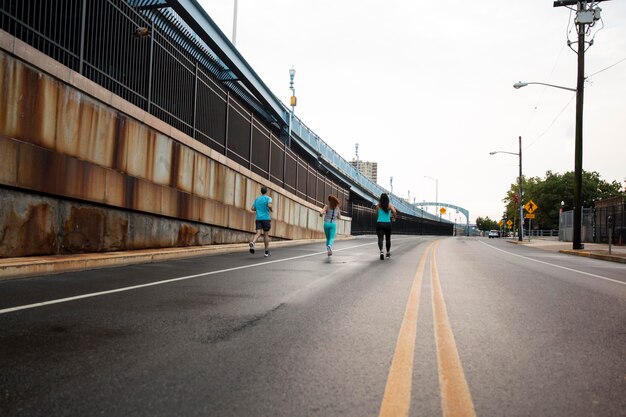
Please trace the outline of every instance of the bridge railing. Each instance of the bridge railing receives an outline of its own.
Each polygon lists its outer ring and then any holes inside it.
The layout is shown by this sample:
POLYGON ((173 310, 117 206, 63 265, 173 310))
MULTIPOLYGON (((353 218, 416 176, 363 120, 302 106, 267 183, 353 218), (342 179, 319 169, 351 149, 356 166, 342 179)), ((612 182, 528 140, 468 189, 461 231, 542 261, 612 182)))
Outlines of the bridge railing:
MULTIPOLYGON (((389 193, 392 204, 401 212, 418 217, 422 217, 439 221, 438 217, 418 208, 406 201, 392 194, 387 190, 362 174, 351 164, 342 157, 298 118, 295 115, 292 120, 292 133, 325 161, 341 172, 361 188, 368 191, 376 197, 383 193, 389 193)), ((285 105, 285 110, 288 111, 285 105)))

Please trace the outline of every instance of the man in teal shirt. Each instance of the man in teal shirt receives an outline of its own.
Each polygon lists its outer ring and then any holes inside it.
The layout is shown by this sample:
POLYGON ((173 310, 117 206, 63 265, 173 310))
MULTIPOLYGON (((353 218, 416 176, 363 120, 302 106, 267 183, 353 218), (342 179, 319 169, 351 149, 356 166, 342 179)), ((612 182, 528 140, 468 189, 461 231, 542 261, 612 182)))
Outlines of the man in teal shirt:
POLYGON ((251 210, 256 212, 256 219, 255 223, 256 233, 249 244, 250 248, 250 253, 255 254, 255 243, 263 232, 264 244, 265 251, 264 256, 267 257, 270 255, 269 250, 269 237, 268 233, 271 228, 271 221, 270 212, 273 212, 272 203, 272 198, 266 195, 267 191, 267 187, 262 186, 261 189, 261 196, 257 197, 253 203, 251 210))

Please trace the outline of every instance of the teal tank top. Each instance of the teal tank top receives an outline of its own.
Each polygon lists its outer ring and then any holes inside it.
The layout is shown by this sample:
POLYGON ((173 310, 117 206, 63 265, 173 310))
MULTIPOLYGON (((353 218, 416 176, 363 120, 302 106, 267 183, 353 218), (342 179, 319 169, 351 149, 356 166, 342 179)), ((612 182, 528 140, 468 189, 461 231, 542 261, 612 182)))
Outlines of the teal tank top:
POLYGON ((378 215, 377 222, 383 222, 388 223, 386 222, 391 222, 391 210, 388 210, 388 212, 386 212, 381 208, 379 208, 378 211, 378 215))

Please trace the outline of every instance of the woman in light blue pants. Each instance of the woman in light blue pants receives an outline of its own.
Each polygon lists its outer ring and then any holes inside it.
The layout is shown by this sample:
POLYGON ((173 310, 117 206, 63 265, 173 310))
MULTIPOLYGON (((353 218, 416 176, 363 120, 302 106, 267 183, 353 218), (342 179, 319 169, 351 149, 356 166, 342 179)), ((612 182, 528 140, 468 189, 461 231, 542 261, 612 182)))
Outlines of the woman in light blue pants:
POLYGON ((334 195, 328 195, 328 203, 323 208, 320 213, 320 217, 324 216, 324 230, 326 238, 327 255, 332 257, 332 248, 336 233, 337 220, 341 219, 340 206, 339 200, 334 195))

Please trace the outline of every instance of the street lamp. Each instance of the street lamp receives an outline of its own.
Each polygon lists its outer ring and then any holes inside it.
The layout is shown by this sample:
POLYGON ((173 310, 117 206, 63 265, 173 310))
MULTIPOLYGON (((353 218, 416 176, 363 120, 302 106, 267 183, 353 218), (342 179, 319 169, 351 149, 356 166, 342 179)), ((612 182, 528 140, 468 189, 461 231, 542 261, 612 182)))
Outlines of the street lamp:
POLYGON ((539 82, 523 82, 519 81, 512 86, 517 89, 524 87, 531 84, 535 84, 547 86, 566 90, 576 92, 577 90, 572 88, 566 87, 550 84, 539 82))
POLYGON ((291 142, 292 122, 297 101, 295 94, 294 81, 296 71, 293 67, 289 70, 290 80, 290 89, 292 94, 290 98, 291 111, 290 116, 289 122, 288 141, 288 147, 291 148, 291 142))
MULTIPOLYGON (((438 179, 428 176, 424 176, 424 178, 427 178, 435 181, 436 185, 436 197, 435 201, 436 205, 436 209, 438 212, 438 179)), ((439 212, 439 219, 441 219, 441 215, 439 212)))
MULTIPOLYGON (((538 84, 570 91, 576 92, 576 115, 575 138, 575 146, 574 193, 573 244, 573 250, 584 248, 581 237, 582 221, 582 163, 583 141, 583 103, 584 81, 584 57, 583 59, 584 49, 579 49, 579 75, 576 89, 555 85, 537 82, 518 82, 512 86, 517 89, 532 84, 538 84)), ((584 34, 583 37, 582 43, 584 43, 584 34)))
MULTIPOLYGON (((576 6, 576 15, 575 22, 578 36, 577 41, 571 42, 568 37, 568 46, 577 53, 577 84, 575 89, 547 84, 542 84, 548 86, 576 92, 576 117, 575 140, 575 173, 574 201, 573 250, 585 248, 581 241, 582 217, 582 186, 583 120, 583 111, 585 72, 585 51, 587 47, 593 45, 593 38, 589 41, 585 40, 586 33, 601 19, 601 10, 598 4, 606 0, 585 1, 577 0, 554 0, 553 7, 569 7, 576 6), (572 49, 572 44, 577 44, 577 50, 572 49)), ((513 86, 517 88, 530 84, 519 82, 513 86)))
POLYGON ((505 153, 519 156, 519 180, 518 201, 520 213, 520 217, 518 237, 518 241, 523 241, 523 218, 524 220, 523 212, 522 195, 523 197, 522 184, 523 184, 522 177, 522 139, 519 135, 519 152, 517 153, 510 152, 504 151, 496 151, 490 152, 490 156, 499 153, 505 153))

